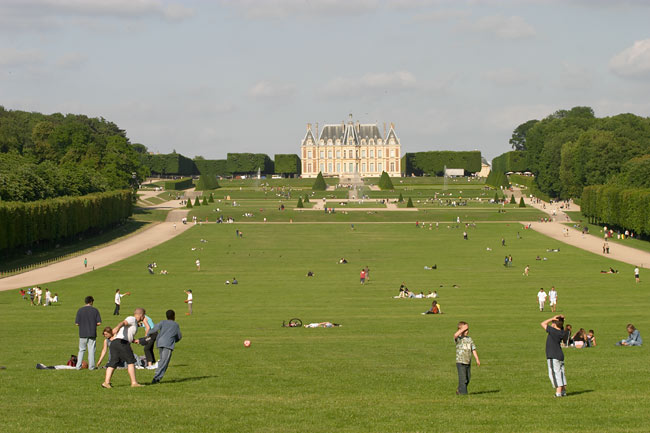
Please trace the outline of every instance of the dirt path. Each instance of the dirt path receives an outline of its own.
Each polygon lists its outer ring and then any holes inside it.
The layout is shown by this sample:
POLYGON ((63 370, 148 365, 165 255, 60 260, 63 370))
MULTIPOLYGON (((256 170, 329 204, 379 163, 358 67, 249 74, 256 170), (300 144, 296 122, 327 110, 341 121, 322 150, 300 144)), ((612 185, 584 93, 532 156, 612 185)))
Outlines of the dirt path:
MULTIPOLYGON (((527 206, 532 206, 548 214, 553 221, 545 223, 536 222, 531 224, 532 229, 551 238, 596 254, 602 255, 603 239, 597 236, 589 234, 585 235, 579 230, 561 223, 570 221, 570 219, 565 213, 559 204, 551 204, 547 202, 533 203, 530 198, 523 196, 527 206)), ((645 268, 650 268, 650 253, 645 251, 611 242, 609 245, 611 254, 603 255, 607 258, 616 260, 633 265, 645 268)), ((573 211, 579 211, 580 207, 572 202, 568 210, 573 211)), ((514 194, 517 200, 521 197, 522 193, 518 188, 514 188, 514 194)), ((527 224, 525 221, 521 224, 527 224)))
POLYGON ((188 214, 188 210, 179 209, 170 211, 165 222, 157 224, 150 228, 127 238, 122 241, 91 252, 83 256, 79 256, 41 268, 9 277, 0 279, 0 290, 8 290, 27 287, 77 276, 108 265, 146 250, 167 241, 189 229, 194 225, 189 224, 185 225, 181 223, 181 219, 188 214), (83 267, 84 258, 88 259, 88 268, 83 267))

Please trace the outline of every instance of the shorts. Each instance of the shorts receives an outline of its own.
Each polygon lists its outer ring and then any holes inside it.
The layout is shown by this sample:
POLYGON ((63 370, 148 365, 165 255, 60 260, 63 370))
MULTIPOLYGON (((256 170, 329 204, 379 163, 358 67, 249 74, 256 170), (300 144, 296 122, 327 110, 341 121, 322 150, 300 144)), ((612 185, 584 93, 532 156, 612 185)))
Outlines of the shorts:
POLYGON ((549 377, 554 388, 558 388, 556 387, 566 386, 567 383, 565 373, 564 362, 556 359, 547 359, 549 377))
POLYGON ((550 305, 556 305, 557 301, 556 299, 551 299, 549 302, 550 305))
POLYGON ((127 340, 119 339, 115 339, 110 346, 110 361, 107 365, 107 367, 116 368, 123 365, 124 363, 129 364, 135 364, 136 360, 134 355, 130 344, 127 340))

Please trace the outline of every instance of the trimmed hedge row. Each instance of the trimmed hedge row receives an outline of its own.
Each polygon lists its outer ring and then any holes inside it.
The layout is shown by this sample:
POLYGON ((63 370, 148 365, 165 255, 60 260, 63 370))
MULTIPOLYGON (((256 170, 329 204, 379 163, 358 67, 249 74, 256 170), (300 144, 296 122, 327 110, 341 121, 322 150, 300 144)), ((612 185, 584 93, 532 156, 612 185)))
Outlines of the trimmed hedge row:
POLYGON ((297 154, 275 154, 274 169, 275 173, 280 174, 301 174, 301 161, 297 154))
POLYGON ((215 189, 219 188, 220 186, 217 180, 216 175, 212 174, 202 174, 196 184, 196 191, 203 191, 215 189))
POLYGON ((650 189, 627 188, 604 185, 592 185, 584 188, 581 199, 581 212, 595 223, 602 223, 631 230, 637 234, 650 235, 650 189))
POLYGON ((259 153, 258 154, 250 153, 227 153, 227 167, 228 171, 234 174, 237 173, 255 173, 259 170, 264 174, 274 173, 274 162, 270 159, 268 155, 259 153))
POLYGON ((104 228, 126 219, 132 214, 132 191, 128 190, 115 191, 91 194, 83 196, 65 197, 29 202, 0 202, 0 251, 6 251, 18 248, 30 247, 35 244, 42 242, 52 242, 79 234, 91 229, 104 228))
POLYGON ((492 160, 492 164, 491 171, 500 171, 504 173, 509 172, 523 172, 528 170, 528 165, 527 156, 525 151, 511 151, 500 155, 492 160))
POLYGON ((195 174, 205 175, 208 174, 220 176, 227 176, 231 175, 227 168, 227 160, 215 160, 195 159, 194 162, 196 166, 196 170, 195 174))
POLYGON ((184 178, 179 180, 166 181, 164 182, 164 186, 165 190, 182 190, 190 188, 193 186, 192 178, 184 178))
POLYGON ((408 175, 414 174, 419 176, 424 174, 440 176, 444 175, 444 168, 462 168, 467 172, 473 173, 481 171, 481 155, 480 151, 429 151, 427 152, 406 153, 402 159, 402 171, 408 175))
POLYGON ((191 175, 195 174, 196 170, 195 162, 192 160, 178 153, 172 153, 170 154, 159 154, 155 155, 145 154, 141 156, 141 160, 142 164, 148 167, 152 173, 160 174, 187 175, 191 175))

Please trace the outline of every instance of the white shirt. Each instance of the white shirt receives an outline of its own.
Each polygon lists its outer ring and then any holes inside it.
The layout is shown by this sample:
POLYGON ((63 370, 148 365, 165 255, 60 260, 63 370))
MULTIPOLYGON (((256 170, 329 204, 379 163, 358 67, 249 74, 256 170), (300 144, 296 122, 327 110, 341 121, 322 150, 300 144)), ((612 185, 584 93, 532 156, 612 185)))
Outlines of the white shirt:
POLYGON ((120 305, 121 303, 121 297, 125 295, 118 293, 116 293, 115 296, 115 304, 120 305))
POLYGON ((193 303, 193 294, 191 293, 187 293, 187 300, 189 304, 193 303))
POLYGON ((134 316, 130 316, 125 319, 129 326, 122 326, 116 335, 116 338, 126 340, 130 342, 133 342, 134 337, 137 331, 137 321, 134 316))
POLYGON ((639 273, 639 269, 637 266, 634 270, 635 275, 638 275, 639 273))
POLYGON ((545 301, 547 297, 547 294, 544 292, 542 291, 537 294, 540 303, 545 301))
POLYGON ((551 302, 555 302, 557 298, 557 292, 554 290, 550 290, 548 294, 551 302))

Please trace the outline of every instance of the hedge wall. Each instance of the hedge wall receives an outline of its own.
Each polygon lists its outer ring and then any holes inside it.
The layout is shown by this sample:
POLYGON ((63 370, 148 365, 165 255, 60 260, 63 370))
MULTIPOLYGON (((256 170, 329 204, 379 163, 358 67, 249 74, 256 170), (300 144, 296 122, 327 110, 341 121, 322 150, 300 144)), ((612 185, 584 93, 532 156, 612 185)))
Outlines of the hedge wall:
POLYGON ((161 154, 153 155, 145 154, 141 156, 142 163, 150 169, 151 173, 160 174, 164 174, 183 175, 190 176, 196 173, 196 166, 194 161, 178 153, 173 153, 169 154, 161 154))
POLYGON ((4 252, 18 248, 26 248, 41 242, 51 242, 70 237, 85 232, 90 229, 105 228, 129 217, 132 212, 132 190, 120 190, 73 197, 64 197, 25 203, 21 202, 0 202, 0 251, 4 252))
POLYGON ((196 166, 196 174, 206 175, 207 174, 211 174, 219 176, 230 176, 232 173, 229 172, 227 168, 227 160, 215 160, 195 159, 194 162, 196 166))
POLYGON ((274 170, 276 174, 301 174, 301 162, 299 157, 295 154, 275 154, 274 170))
POLYGON ((202 174, 196 184, 196 191, 203 191, 215 189, 219 188, 220 186, 217 180, 216 175, 212 174, 202 174))
POLYGON ((492 164, 491 171, 500 171, 504 173, 509 172, 523 172, 528 170, 527 156, 525 151, 510 151, 496 157, 492 160, 492 164))
POLYGON ((486 184, 495 188, 499 189, 502 187, 507 189, 510 185, 508 179, 504 172, 492 170, 486 179, 486 184))
POLYGON ((440 176, 444 175, 444 167, 451 168, 462 168, 467 172, 473 173, 481 171, 481 155, 480 151, 430 151, 426 152, 406 153, 402 159, 402 166, 404 173, 409 174, 421 175, 426 174, 440 176))
POLYGON ((581 199, 581 212, 595 223, 601 223, 631 230, 636 234, 650 235, 650 189, 625 188, 616 186, 599 185, 584 187, 581 199))
POLYGON ((240 153, 227 153, 227 170, 233 174, 238 173, 244 174, 255 173, 259 170, 263 174, 270 174, 274 173, 273 162, 267 154, 240 153))
POLYGON ((192 178, 184 178, 179 180, 166 181, 164 182, 164 186, 165 190, 182 190, 190 188, 193 186, 192 178))

